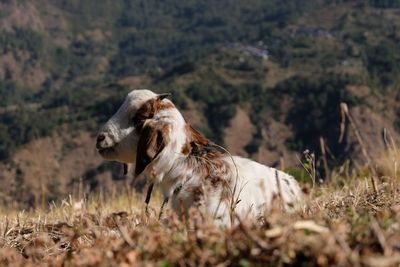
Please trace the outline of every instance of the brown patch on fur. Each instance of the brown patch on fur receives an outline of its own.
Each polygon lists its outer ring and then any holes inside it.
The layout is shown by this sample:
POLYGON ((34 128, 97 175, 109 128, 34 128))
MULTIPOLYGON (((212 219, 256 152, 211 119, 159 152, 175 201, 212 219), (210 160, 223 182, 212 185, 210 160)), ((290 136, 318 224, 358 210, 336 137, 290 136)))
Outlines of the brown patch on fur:
POLYGON ((182 148, 181 150, 182 154, 186 155, 190 155, 189 154, 191 151, 191 147, 190 143, 185 143, 182 148))
POLYGON ((150 100, 146 102, 139 108, 134 117, 133 120, 137 125, 136 128, 140 131, 142 130, 143 124, 145 120, 153 118, 155 114, 161 110, 173 108, 175 108, 174 104, 172 102, 168 101, 164 101, 163 102, 161 98, 156 98, 150 100))
POLYGON ((188 155, 188 165, 195 170, 200 177, 202 177, 204 183, 211 191, 221 187, 223 196, 228 191, 230 180, 227 178, 232 176, 228 174, 230 171, 224 159, 226 153, 217 145, 210 141, 203 135, 187 124, 186 127, 186 131, 188 138, 188 142, 183 146, 182 151, 183 154, 188 155))
MULTIPOLYGON (((188 124, 186 124, 186 131, 189 141, 184 145, 183 149, 190 151, 189 154, 199 159, 204 158, 204 159, 213 160, 220 158, 222 159, 222 156, 226 153, 221 151, 221 148, 212 142, 203 135, 197 131, 188 124)), ((214 162, 217 164, 217 161, 214 162)))
POLYGON ((149 163, 157 157, 157 156, 167 144, 169 140, 168 131, 169 133, 169 126, 165 124, 158 124, 150 122, 145 124, 146 120, 153 118, 157 112, 166 109, 175 108, 174 104, 170 101, 162 101, 166 96, 160 96, 144 103, 138 110, 135 115, 133 120, 136 125, 136 129, 140 134, 140 136, 137 148, 137 156, 135 174, 138 175, 143 172, 149 163))
POLYGON ((197 187, 189 188, 187 190, 190 194, 191 192, 191 194, 193 198, 193 205, 196 207, 200 206, 204 197, 204 191, 202 187, 203 186, 195 186, 197 187))
POLYGON ((160 101, 160 105, 158 110, 170 109, 175 108, 175 105, 170 101, 160 101))
POLYGON ((137 151, 137 158, 136 163, 135 174, 138 175, 143 172, 147 165, 151 163, 158 155, 164 148, 169 141, 169 137, 168 133, 170 129, 170 126, 166 124, 158 124, 150 122, 144 125, 143 129, 141 130, 141 134, 138 142, 137 151))
POLYGON ((215 188, 219 186, 221 184, 223 184, 224 180, 225 179, 223 179, 219 176, 217 175, 219 174, 215 175, 211 174, 207 177, 208 179, 208 180, 211 184, 211 186, 215 188))
POLYGON ((188 134, 190 141, 194 143, 199 146, 203 146, 211 142, 207 139, 207 138, 192 127, 191 125, 187 124, 186 125, 186 131, 188 134))

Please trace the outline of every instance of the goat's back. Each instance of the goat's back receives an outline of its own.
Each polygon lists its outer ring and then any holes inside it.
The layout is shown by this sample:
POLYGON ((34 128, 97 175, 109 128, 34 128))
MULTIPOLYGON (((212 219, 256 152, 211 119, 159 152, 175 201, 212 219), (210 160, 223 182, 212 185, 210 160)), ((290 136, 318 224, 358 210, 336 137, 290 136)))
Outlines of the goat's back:
POLYGON ((243 217, 250 213, 253 216, 257 216, 262 215, 264 211, 270 209, 274 199, 281 202, 285 209, 293 208, 299 205, 302 199, 302 192, 296 180, 291 176, 279 170, 266 166, 254 161, 237 156, 232 157, 227 157, 226 161, 231 165, 233 178, 233 182, 232 186, 235 187, 235 198, 239 201, 236 206, 235 211, 239 216, 243 217))

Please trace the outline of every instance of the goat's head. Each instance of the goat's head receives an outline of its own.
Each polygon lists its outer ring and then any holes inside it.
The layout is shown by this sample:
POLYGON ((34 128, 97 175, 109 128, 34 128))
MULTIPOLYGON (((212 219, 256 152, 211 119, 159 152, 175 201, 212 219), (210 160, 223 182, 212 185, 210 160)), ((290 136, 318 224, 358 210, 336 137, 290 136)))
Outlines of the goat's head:
POLYGON ((164 98, 170 94, 157 94, 149 90, 134 90, 128 94, 122 105, 118 110, 106 123, 101 129, 97 137, 96 147, 100 155, 107 160, 112 160, 124 163, 135 163, 137 154, 136 152, 140 136, 141 129, 146 121, 153 118, 160 110, 166 107, 174 107, 171 101, 164 98))

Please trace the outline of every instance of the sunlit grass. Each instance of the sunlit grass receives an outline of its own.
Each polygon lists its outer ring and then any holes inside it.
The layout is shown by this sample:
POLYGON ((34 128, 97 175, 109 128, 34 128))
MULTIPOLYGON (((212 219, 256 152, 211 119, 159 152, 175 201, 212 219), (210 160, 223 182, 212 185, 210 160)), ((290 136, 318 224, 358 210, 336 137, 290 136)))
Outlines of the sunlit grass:
MULTIPOLYGON (((143 194, 126 191, 109 197, 94 195, 87 198, 69 198, 57 203, 51 203, 47 208, 28 212, 3 209, 0 216, 0 266, 18 263, 22 265, 39 264, 77 266, 88 266, 161 265, 165 266, 180 265, 204 266, 225 265, 268 265, 279 266, 286 265, 321 266, 391 266, 400 263, 400 179, 389 174, 395 173, 389 168, 394 165, 382 165, 376 164, 377 169, 384 169, 388 172, 378 178, 378 193, 373 190, 370 177, 369 168, 349 171, 344 167, 332 171, 330 180, 310 190, 311 183, 303 184, 306 199, 304 207, 298 211, 287 214, 282 212, 278 205, 260 221, 237 220, 231 228, 221 228, 215 225, 207 218, 193 210, 188 218, 180 220, 168 209, 163 219, 158 221, 158 214, 161 203, 161 196, 154 193, 147 213, 145 207, 143 194)), ((394 162, 394 154, 387 155, 394 162)))
MULTIPOLYGON (((361 181, 345 188, 322 187, 317 189, 317 196, 309 201, 304 211, 288 215, 276 211, 266 217, 266 224, 256 226, 247 221, 240 223, 241 227, 234 227, 230 230, 219 229, 207 223, 201 224, 185 223, 175 220, 163 223, 157 221, 155 214, 148 216, 144 213, 143 204, 135 206, 125 195, 101 204, 92 199, 85 203, 72 201, 52 208, 49 212, 22 213, 1 220, 0 232, 3 236, 2 245, 3 249, 8 247, 13 248, 29 259, 19 258, 23 262, 38 262, 27 248, 34 244, 40 259, 45 259, 53 265, 52 258, 47 257, 47 252, 59 256, 60 260, 76 264, 84 259, 85 253, 89 253, 95 262, 106 260, 110 263, 125 262, 129 264, 131 259, 115 257, 127 253, 133 253, 137 261, 151 263, 186 261, 184 254, 193 249, 200 256, 212 255, 211 263, 223 262, 230 259, 258 263, 271 261, 277 263, 294 263, 301 261, 321 260, 321 267, 338 259, 343 263, 359 262, 362 257, 354 251, 356 241, 358 247, 373 251, 374 256, 384 256, 382 245, 371 227, 371 219, 375 217, 385 238, 390 238, 400 221, 395 210, 399 210, 398 195, 391 194, 395 188, 382 188, 379 200, 372 196, 367 184, 361 181), (37 240, 47 235, 55 238, 61 241, 46 241, 45 251, 37 240), (112 245, 119 244, 111 259, 104 259, 112 245), (256 257, 260 253, 267 253, 268 258, 256 257), (194 238, 190 233, 189 229, 196 229, 194 238), (309 259, 299 257, 304 253, 308 254, 309 259), (211 247, 200 245, 203 243, 212 243, 211 247), (279 251, 278 255, 273 256, 272 251, 279 251), (192 238, 200 239, 194 244, 192 238)), ((190 262, 195 262, 193 258, 189 258, 190 262)))

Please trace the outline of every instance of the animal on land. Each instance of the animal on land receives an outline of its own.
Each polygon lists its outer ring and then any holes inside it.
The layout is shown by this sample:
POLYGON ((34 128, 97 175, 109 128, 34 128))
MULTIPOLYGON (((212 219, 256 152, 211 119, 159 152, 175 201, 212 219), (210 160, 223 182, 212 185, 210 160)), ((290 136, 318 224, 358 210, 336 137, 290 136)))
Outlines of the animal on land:
POLYGON ((212 142, 186 122, 184 118, 172 101, 167 98, 167 94, 157 94, 149 90, 134 90, 128 94, 118 111, 107 121, 98 134, 96 147, 100 155, 105 159, 135 165, 134 173, 136 177, 145 177, 148 183, 160 189, 166 201, 169 200, 173 210, 181 216, 187 213, 191 207, 195 207, 212 216, 219 224, 228 225, 232 222, 232 214, 241 218, 248 216, 256 218, 262 215, 271 208, 274 199, 279 198, 284 208, 289 209, 298 206, 302 198, 302 193, 296 180, 291 176, 277 169, 271 168, 249 159, 237 156, 232 156, 226 150, 212 142))

